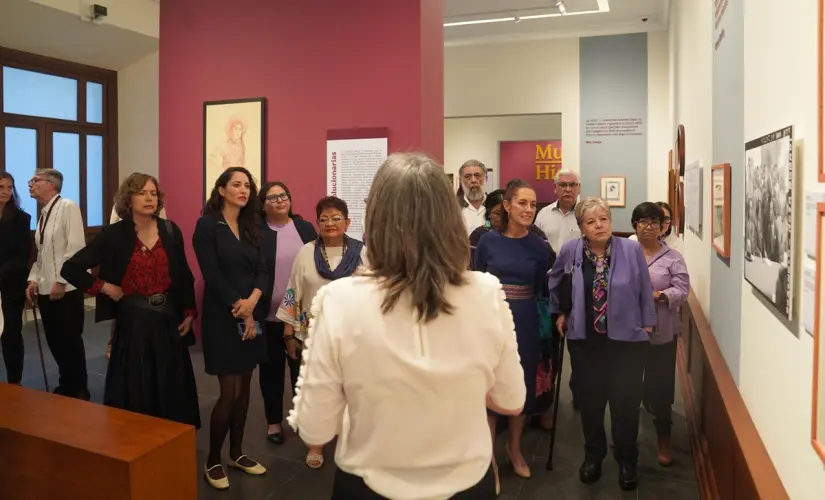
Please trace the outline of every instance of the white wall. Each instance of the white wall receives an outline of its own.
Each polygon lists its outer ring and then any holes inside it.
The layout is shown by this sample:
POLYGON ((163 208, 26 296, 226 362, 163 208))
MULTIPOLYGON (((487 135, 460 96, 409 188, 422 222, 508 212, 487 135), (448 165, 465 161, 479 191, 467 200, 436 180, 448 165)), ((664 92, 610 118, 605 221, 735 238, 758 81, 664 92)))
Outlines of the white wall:
POLYGON ((159 38, 159 16, 160 2, 151 0, 30 0, 30 1, 80 16, 88 16, 94 3, 107 6, 108 13, 103 22, 109 25, 143 34, 155 38, 159 38))
MULTIPOLYGON (((813 343, 798 321, 794 323, 794 331, 790 331, 755 297, 749 284, 744 281, 742 291, 742 326, 739 388, 761 436, 791 498, 795 500, 820 500, 825 497, 825 466, 811 446, 813 343)), ((746 140, 753 139, 788 125, 793 125, 797 147, 794 158, 797 194, 795 205, 796 242, 801 243, 801 224, 803 219, 799 202, 805 190, 821 188, 817 180, 818 131, 817 114, 817 2, 794 2, 792 8, 778 8, 774 0, 750 0, 744 4, 745 89, 744 98, 746 140), (770 77, 774 72, 784 78, 770 77)), ((801 301, 802 285, 800 270, 795 269, 795 303, 801 301)), ((795 255, 798 264, 803 258, 802 245, 797 243, 795 255)))
MULTIPOLYGON (((561 113, 564 168, 580 171, 579 122, 579 38, 567 38, 445 47, 445 118, 459 117, 561 113)), ((667 173, 665 169, 669 141, 668 134, 670 121, 668 101, 668 65, 667 34, 663 32, 651 32, 648 41, 648 105, 648 197, 654 200, 665 199, 667 190, 667 173)), ((448 155, 453 140, 449 127, 445 125, 445 171, 449 173, 457 171, 463 161, 448 155)))
POLYGON ((141 172, 157 176, 159 171, 158 135, 159 123, 159 53, 155 52, 147 57, 123 69, 118 72, 118 132, 119 176, 120 182, 134 172, 141 172))
MULTIPOLYGON (((712 1, 689 2, 674 1, 670 13, 670 62, 673 79, 671 86, 673 98, 672 105, 673 120, 668 128, 667 146, 666 151, 672 149, 675 142, 675 131, 678 124, 684 125, 686 132, 686 164, 699 160, 704 169, 703 174, 704 189, 703 200, 710 200, 710 171, 712 164, 712 55, 710 51, 712 8, 712 1), (698 50, 704 46, 708 50, 698 50)), ((690 272, 691 284, 697 295, 705 314, 709 317, 710 305, 710 212, 709 203, 704 203, 703 214, 703 239, 698 238, 690 231, 685 232, 684 255, 690 272)), ((659 165, 653 164, 652 169, 658 169, 659 165)), ((667 177, 664 181, 667 187, 667 177)))

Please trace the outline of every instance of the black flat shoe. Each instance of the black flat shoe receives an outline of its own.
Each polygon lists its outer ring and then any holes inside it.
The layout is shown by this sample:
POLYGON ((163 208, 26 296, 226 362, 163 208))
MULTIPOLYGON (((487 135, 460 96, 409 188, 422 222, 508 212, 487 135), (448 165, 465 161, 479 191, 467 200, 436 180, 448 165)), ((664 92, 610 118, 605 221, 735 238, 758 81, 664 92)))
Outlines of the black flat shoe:
POLYGON ((275 444, 280 445, 284 443, 285 441, 285 436, 284 438, 283 432, 279 432, 275 433, 269 434, 267 436, 267 440, 272 443, 275 444))
POLYGON ((602 471, 601 465, 602 465, 600 461, 585 461, 580 468, 579 474, 581 482, 585 484, 592 484, 596 482, 600 479, 602 471))
POLYGON ((637 465, 635 464, 621 464, 619 472, 619 485, 621 490, 626 491, 634 491, 638 486, 638 476, 637 465))

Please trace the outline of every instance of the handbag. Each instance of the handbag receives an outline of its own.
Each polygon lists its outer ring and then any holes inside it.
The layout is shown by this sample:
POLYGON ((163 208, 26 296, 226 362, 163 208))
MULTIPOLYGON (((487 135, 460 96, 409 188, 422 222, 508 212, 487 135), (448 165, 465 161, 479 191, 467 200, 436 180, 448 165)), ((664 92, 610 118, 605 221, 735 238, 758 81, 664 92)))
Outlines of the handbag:
POLYGON ((572 309, 572 268, 571 271, 563 273, 557 288, 557 297, 559 310, 564 314, 568 315, 572 309))

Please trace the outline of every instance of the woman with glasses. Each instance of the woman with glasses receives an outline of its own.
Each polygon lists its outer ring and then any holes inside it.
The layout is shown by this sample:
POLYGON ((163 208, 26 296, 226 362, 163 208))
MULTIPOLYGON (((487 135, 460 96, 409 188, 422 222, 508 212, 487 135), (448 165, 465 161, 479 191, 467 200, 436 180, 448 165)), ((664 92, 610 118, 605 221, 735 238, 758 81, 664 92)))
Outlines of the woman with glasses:
MULTIPOLYGON (((311 316, 310 307, 317 292, 325 285, 335 280, 351 276, 359 266, 366 262, 366 248, 362 242, 345 234, 350 225, 347 203, 338 198, 330 196, 321 199, 316 206, 317 221, 320 232, 320 238, 303 246, 296 257, 283 301, 277 312, 277 317, 285 323, 284 337, 290 362, 299 366, 301 362, 301 350, 306 339, 311 316)), ((314 469, 322 467, 324 462, 323 446, 310 446, 306 459, 307 466, 314 469)))
MULTIPOLYGON (((677 236, 672 227, 672 210, 668 203, 664 202, 656 202, 655 204, 663 210, 664 218, 661 227, 660 239, 670 248, 681 254, 683 248, 682 244, 683 240, 677 236)), ((635 233, 628 238, 638 242, 638 237, 635 233)))
POLYGON ((283 405, 285 380, 285 362, 289 365, 293 389, 298 376, 299 363, 286 358, 284 340, 284 323, 279 319, 275 315, 284 297, 295 257, 302 246, 316 238, 317 234, 312 224, 293 214, 291 193, 283 182, 275 181, 266 184, 261 188, 260 199, 262 218, 261 231, 263 252, 269 276, 268 288, 265 290, 263 302, 268 311, 264 327, 267 346, 267 357, 265 362, 260 364, 259 377, 268 427, 266 439, 275 444, 282 444, 285 439, 282 426, 284 415, 283 405))
POLYGON ((681 328, 681 320, 678 309, 687 299, 690 288, 690 280, 685 262, 681 254, 664 243, 661 236, 666 217, 664 210, 658 204, 646 202, 637 206, 632 212, 631 221, 646 259, 654 292, 658 322, 651 339, 645 366, 643 395, 644 407, 653 415, 658 437, 658 463, 665 467, 672 465, 671 436, 672 419, 670 410, 674 400, 677 337, 681 328))

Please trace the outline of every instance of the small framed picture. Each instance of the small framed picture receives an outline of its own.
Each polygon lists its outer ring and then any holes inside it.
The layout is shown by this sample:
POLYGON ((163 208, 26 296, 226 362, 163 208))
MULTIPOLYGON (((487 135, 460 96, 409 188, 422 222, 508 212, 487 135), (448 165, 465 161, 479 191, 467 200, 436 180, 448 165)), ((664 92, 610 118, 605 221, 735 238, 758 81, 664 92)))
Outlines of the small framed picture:
POLYGON ((711 178, 712 200, 712 243, 714 248, 721 257, 726 258, 730 258, 730 202, 730 164, 726 164, 713 165, 711 178))
POLYGON ((623 176, 605 176, 601 178, 600 184, 601 186, 600 196, 612 207, 625 207, 626 203, 626 178, 623 176))

